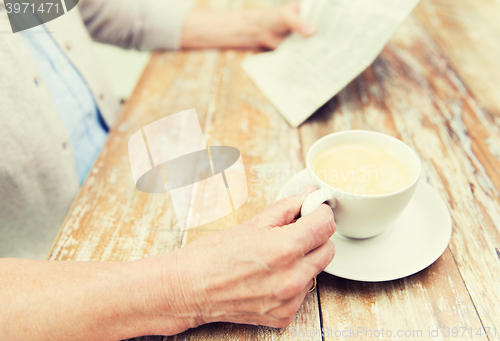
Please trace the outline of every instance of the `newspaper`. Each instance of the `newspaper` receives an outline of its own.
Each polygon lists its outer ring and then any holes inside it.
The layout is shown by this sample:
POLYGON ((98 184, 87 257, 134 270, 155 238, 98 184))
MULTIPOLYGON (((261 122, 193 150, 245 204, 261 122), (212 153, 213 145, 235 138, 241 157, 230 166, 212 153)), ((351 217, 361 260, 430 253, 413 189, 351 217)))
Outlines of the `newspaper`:
POLYGON ((303 20, 314 25, 317 30, 316 34, 306 39, 296 34, 290 35, 275 51, 249 56, 242 62, 242 67, 263 93, 293 127, 297 127, 302 123, 320 107, 328 101, 373 62, 400 25, 420 0, 303 0, 301 4, 301 15, 303 20))

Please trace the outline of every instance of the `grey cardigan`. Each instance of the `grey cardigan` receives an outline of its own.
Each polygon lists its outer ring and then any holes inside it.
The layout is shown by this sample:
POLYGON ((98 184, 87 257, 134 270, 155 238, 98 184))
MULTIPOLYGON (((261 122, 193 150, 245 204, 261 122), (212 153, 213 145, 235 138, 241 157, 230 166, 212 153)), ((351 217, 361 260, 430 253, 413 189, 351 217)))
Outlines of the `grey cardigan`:
MULTIPOLYGON (((31 55, 19 33, 12 33, 3 0, 0 0, 0 257, 17 257, 21 255, 19 250, 23 249, 23 256, 36 259, 44 259, 79 189, 74 157, 68 134, 31 55), (32 253, 26 254, 28 248, 32 253)), ((95 40, 129 48, 146 50, 157 49, 175 49, 179 47, 184 18, 191 7, 189 3, 172 0, 81 0, 78 8, 44 25, 86 81, 108 126, 112 127, 119 109, 119 104, 108 86, 92 49, 90 33, 95 40)))

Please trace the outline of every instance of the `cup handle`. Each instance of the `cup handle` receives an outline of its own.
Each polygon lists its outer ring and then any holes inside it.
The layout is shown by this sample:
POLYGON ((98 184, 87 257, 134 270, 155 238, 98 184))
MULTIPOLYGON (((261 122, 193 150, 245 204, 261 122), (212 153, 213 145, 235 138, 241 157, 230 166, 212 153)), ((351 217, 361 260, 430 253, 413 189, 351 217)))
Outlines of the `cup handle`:
POLYGON ((307 196, 302 205, 301 210, 301 217, 311 213, 319 207, 322 203, 327 202, 333 210, 336 205, 335 195, 333 191, 327 188, 322 188, 307 196))
MULTIPOLYGON (((333 208, 335 207, 336 203, 333 190, 327 188, 323 188, 311 193, 304 201, 301 210, 301 215, 303 216, 312 212, 324 202, 327 201, 329 205, 333 208)), ((309 184, 318 187, 314 182, 313 177, 309 170, 307 168, 302 170, 298 173, 283 186, 282 190, 276 199, 279 200, 297 193, 305 186, 309 184)))

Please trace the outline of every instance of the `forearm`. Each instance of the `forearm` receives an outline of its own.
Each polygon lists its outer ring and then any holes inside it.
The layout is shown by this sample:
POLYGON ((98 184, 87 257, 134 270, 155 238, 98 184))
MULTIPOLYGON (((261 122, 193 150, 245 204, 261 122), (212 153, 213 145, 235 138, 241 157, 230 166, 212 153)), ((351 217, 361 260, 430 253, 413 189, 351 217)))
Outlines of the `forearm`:
POLYGON ((179 49, 182 31, 186 16, 193 6, 190 2, 179 0, 143 0, 139 1, 129 0, 80 0, 79 5, 80 13, 91 36, 98 41, 115 45, 125 48, 144 50, 174 50, 179 49))
POLYGON ((259 37, 258 16, 256 11, 236 11, 226 10, 222 11, 200 8, 194 8, 188 14, 184 26, 181 42, 181 48, 240 48, 257 47, 259 43, 259 37))
POLYGON ((293 322, 297 311, 312 285, 312 279, 331 263, 335 250, 330 239, 336 228, 332 209, 327 205, 322 205, 311 214, 298 218, 304 199, 316 189, 308 185, 297 195, 281 200, 247 222, 199 239, 180 249, 163 255, 132 262, 116 263, 40 261, 0 259, 0 340, 115 340, 144 335, 174 335, 204 323, 220 321, 261 325, 282 328, 293 322))
POLYGON ((7 259, 0 259, 0 267, 2 274, 0 281, 2 307, 0 311, 0 339, 5 340, 34 339, 40 340, 67 339, 77 340, 108 339, 120 339, 149 334, 175 334, 189 327, 189 319, 181 318, 173 296, 177 288, 172 286, 171 291, 163 289, 169 273, 175 273, 175 264, 165 255, 164 260, 172 270, 162 268, 162 258, 154 257, 135 262, 117 263, 38 261, 7 259))

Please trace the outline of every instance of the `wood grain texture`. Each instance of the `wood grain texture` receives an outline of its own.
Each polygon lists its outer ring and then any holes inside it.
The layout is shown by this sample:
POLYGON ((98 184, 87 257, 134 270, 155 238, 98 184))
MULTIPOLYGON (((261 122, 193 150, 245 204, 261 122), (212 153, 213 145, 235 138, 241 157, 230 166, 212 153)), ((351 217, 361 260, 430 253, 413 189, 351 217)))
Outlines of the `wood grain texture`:
MULTIPOLYGON (((290 127, 258 91, 249 78, 240 71, 240 64, 247 52, 226 51, 222 52, 207 51, 203 52, 185 52, 154 55, 132 97, 125 107, 106 145, 75 203, 49 259, 76 260, 124 261, 168 252, 213 232, 233 226, 250 218, 271 204, 286 179, 273 181, 277 173, 303 169, 298 130, 290 127), (136 190, 132 179, 127 148, 128 138, 141 127, 160 118, 192 107, 196 108, 207 145, 226 145, 236 147, 241 151, 246 169, 249 198, 242 208, 214 222, 183 232, 179 229, 173 208, 168 195, 140 193, 136 190)), ((280 340, 288 335, 286 330, 248 326, 236 326, 222 323, 188 331, 171 339, 198 340, 201 332, 207 340, 253 339, 280 340)), ((320 322, 316 291, 308 295, 291 327, 303 329, 320 329, 320 322)), ((309 340, 320 340, 319 336, 309 340)))
MULTIPOLYGON (((425 333, 429 328, 459 326, 478 330, 481 326, 498 328, 500 289, 500 269, 496 251, 498 247, 498 182, 495 177, 499 168, 488 166, 496 160, 482 145, 483 139, 475 140, 472 136, 489 131, 488 139, 497 140, 499 136, 484 118, 487 114, 443 57, 439 49, 417 18, 410 17, 373 64, 361 75, 300 128, 304 154, 314 141, 331 132, 348 129, 367 129, 380 131, 400 138, 420 153, 424 168, 423 181, 429 181, 446 200, 454 222, 454 230, 449 250, 437 262, 425 271, 402 280, 379 284, 362 283, 343 280, 330 276, 323 276, 320 282, 320 300, 324 327, 343 330, 346 325, 353 327, 359 326, 373 330, 384 328, 395 330, 421 330, 425 333), (406 301, 405 307, 399 314, 396 301, 406 301)), ((476 334, 461 339, 481 339, 476 334)), ((489 339, 497 339, 493 334, 489 339)))
POLYGON ((467 86, 486 109, 498 125, 500 118, 500 70, 498 66, 498 59, 500 55, 500 2, 493 0, 462 0, 458 1, 448 0, 425 0, 415 10, 415 14, 425 26, 426 29, 439 46, 444 56, 467 86))
MULTIPOLYGON (((144 337, 139 340, 322 340, 318 334, 309 337, 293 338, 292 328, 315 331, 323 327, 330 331, 361 327, 372 330, 422 331, 422 340, 428 339, 429 328, 466 327, 476 332, 481 327, 497 327, 497 335, 450 338, 441 334, 433 340, 500 340, 500 198, 500 67, 500 25, 497 21, 500 3, 492 0, 423 0, 414 13, 404 24, 373 64, 298 129, 291 129, 241 69, 240 64, 249 51, 196 51, 154 54, 130 100, 126 103, 107 143, 73 205, 49 258, 63 260, 127 261, 171 251, 206 235, 242 222, 271 204, 285 180, 304 167, 304 155, 315 140, 332 132, 350 129, 366 129, 378 131, 400 138, 418 152, 423 164, 423 181, 429 182, 441 195, 450 209, 454 229, 450 245, 441 258, 428 268, 404 279, 382 283, 355 282, 324 274, 319 277, 317 290, 308 295, 292 326, 282 330, 224 323, 205 325, 172 337, 144 337), (181 232, 168 194, 146 194, 135 190, 128 158, 127 141, 132 134, 148 123, 189 108, 196 108, 207 145, 226 145, 241 150, 246 171, 249 199, 240 209, 212 223, 185 232, 181 232)), ((212 0, 202 2, 216 8, 264 7, 266 2, 212 0)), ((325 340, 353 338, 325 336, 325 340)), ((378 340, 407 339, 394 337, 378 340)))

